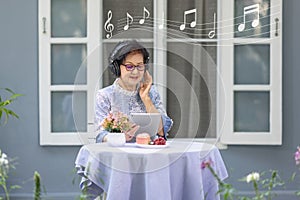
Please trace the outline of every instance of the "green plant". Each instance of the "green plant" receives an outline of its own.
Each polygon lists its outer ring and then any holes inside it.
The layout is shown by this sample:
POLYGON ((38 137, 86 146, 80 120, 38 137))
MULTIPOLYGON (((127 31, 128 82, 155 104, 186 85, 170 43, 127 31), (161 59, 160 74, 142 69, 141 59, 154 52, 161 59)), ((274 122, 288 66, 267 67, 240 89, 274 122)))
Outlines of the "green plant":
MULTIPOLYGON (((72 180, 72 184, 79 184, 81 188, 81 194, 75 198, 77 199, 75 200, 87 200, 92 198, 95 199, 105 199, 107 198, 102 198, 102 195, 106 195, 104 194, 100 195, 100 196, 96 197, 93 195, 89 194, 89 186, 87 181, 86 181, 88 177, 87 177, 89 173, 89 169, 90 165, 88 164, 87 168, 86 173, 82 174, 83 175, 83 179, 85 179, 86 180, 82 182, 82 177, 80 176, 78 176, 78 169, 76 166, 72 171, 72 173, 75 175, 73 179, 72 180)), ((100 179, 100 180, 103 185, 105 184, 103 179, 100 179)))
POLYGON ((34 200, 41 200, 41 179, 40 175, 36 170, 34 173, 34 180, 35 184, 34 191, 34 200))
MULTIPOLYGON (((15 169, 15 166, 14 159, 12 159, 8 158, 8 156, 0 150, 0 187, 2 187, 4 191, 5 195, 5 199, 8 200, 10 199, 10 194, 9 196, 10 190, 20 188, 20 186, 16 185, 15 185, 8 187, 7 182, 9 172, 11 169, 15 169)), ((0 197, 0 200, 4 198, 2 197, 0 197)))
POLYGON ((12 91, 11 89, 7 88, 0 88, 0 90, 4 91, 10 95, 11 96, 4 98, 0 93, 0 125, 5 125, 7 122, 10 116, 12 117, 19 118, 19 117, 16 113, 6 107, 9 105, 15 100, 19 97, 23 95, 22 94, 18 94, 12 91), (4 122, 2 122, 2 118, 4 115, 4 122))
POLYGON ((255 192, 255 196, 253 198, 245 197, 240 198, 243 200, 251 200, 249 199, 258 200, 270 200, 277 195, 273 192, 273 188, 285 186, 283 185, 286 184, 282 181, 279 175, 277 170, 270 170, 269 172, 270 178, 266 178, 262 179, 262 177, 264 177, 269 174, 267 172, 263 172, 260 174, 256 172, 251 173, 247 176, 240 180, 245 181, 248 183, 253 183, 253 187, 255 192))
MULTIPOLYGON (((6 154, 1 151, 1 148, 0 150, 0 185, 3 189, 5 194, 5 199, 8 200, 10 199, 9 192, 10 194, 10 190, 20 188, 20 186, 16 185, 15 185, 8 187, 7 185, 7 181, 9 172, 11 169, 15 169, 15 164, 13 159, 8 158, 6 154)), ((7 107, 8 106, 15 100, 20 96, 23 96, 20 94, 18 94, 12 91, 11 89, 7 88, 0 88, 0 92, 3 91, 9 94, 9 97, 3 97, 3 94, 0 93, 0 125, 5 125, 7 122, 10 116, 17 118, 19 118, 17 114, 7 107), (4 115, 4 123, 2 119, 2 118, 4 115)), ((0 197, 0 200, 4 198, 0 197)))
MULTIPOLYGON (((296 152, 295 151, 294 156, 295 163, 298 167, 300 164, 300 148, 298 145, 296 152)), ((295 180, 297 173, 298 172, 294 172, 292 175, 292 176, 290 180, 293 181, 295 180)), ((296 196, 300 196, 300 190, 298 190, 295 192, 296 196)))
POLYGON ((224 200, 232 200, 234 199, 236 190, 234 189, 232 185, 225 182, 221 180, 217 174, 214 170, 211 165, 212 165, 212 161, 209 160, 207 161, 202 162, 201 167, 203 169, 208 168, 209 170, 217 181, 219 186, 219 191, 218 189, 217 194, 221 194, 219 195, 222 196, 224 200))
POLYGON ((219 193, 223 200, 231 200, 235 199, 246 200, 270 200, 276 195, 273 191, 273 189, 277 187, 281 187, 285 184, 281 179, 278 173, 278 171, 274 170, 270 170, 270 178, 267 177, 263 179, 262 178, 269 174, 265 173, 267 172, 263 172, 260 174, 256 172, 253 172, 249 174, 245 177, 241 179, 240 180, 240 181, 244 181, 248 183, 252 183, 255 195, 252 198, 243 196, 238 196, 238 193, 236 189, 230 184, 226 183, 219 178, 219 177, 212 167, 212 161, 208 160, 210 161, 204 161, 201 165, 202 169, 208 168, 214 177, 217 181, 219 186, 219 189, 217 193, 218 195, 219 193))

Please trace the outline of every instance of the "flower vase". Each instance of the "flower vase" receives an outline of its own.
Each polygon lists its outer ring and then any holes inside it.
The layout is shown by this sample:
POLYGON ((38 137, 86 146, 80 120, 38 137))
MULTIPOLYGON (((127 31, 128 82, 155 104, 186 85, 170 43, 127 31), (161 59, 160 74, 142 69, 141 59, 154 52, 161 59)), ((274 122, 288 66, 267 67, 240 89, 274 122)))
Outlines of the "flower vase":
POLYGON ((126 142, 125 134, 123 133, 118 133, 112 132, 114 133, 108 133, 107 136, 107 141, 110 146, 123 146, 126 142))

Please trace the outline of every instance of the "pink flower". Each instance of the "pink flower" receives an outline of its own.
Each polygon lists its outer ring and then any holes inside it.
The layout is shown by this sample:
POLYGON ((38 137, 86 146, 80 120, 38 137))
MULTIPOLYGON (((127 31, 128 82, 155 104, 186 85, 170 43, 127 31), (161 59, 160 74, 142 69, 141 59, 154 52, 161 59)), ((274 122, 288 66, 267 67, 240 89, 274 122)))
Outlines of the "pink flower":
POLYGON ((201 169, 203 169, 207 167, 212 165, 213 163, 211 159, 210 159, 206 161, 203 161, 201 164, 201 169))
POLYGON ((108 114, 108 115, 101 123, 102 128, 110 132, 125 132, 129 130, 132 126, 134 124, 129 120, 128 116, 121 112, 112 112, 108 114))
POLYGON ((294 154, 294 158, 296 162, 297 165, 300 164, 300 148, 298 145, 297 150, 294 154))

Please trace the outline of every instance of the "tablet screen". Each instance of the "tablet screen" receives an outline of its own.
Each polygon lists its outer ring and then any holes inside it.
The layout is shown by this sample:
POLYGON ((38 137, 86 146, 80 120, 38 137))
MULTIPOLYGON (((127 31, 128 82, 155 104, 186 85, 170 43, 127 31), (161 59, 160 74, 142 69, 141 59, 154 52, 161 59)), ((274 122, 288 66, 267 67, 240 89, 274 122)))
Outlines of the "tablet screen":
POLYGON ((156 135, 158 131, 159 125, 161 118, 161 114, 159 113, 131 113, 131 118, 134 123, 140 126, 135 135, 139 134, 140 133, 147 133, 152 137, 156 135))

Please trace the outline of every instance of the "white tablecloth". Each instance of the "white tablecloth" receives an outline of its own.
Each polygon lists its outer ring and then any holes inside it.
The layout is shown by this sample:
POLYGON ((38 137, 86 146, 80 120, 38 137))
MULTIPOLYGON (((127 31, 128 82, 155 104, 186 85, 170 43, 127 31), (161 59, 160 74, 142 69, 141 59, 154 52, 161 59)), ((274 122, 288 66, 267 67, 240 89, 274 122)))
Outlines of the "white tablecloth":
POLYGON ((91 144, 83 146, 78 153, 75 163, 78 170, 78 174, 82 176, 81 189, 87 186, 88 192, 91 196, 91 199, 105 191, 107 194, 107 200, 189 200, 200 200, 206 198, 206 200, 216 200, 220 198, 216 194, 218 190, 218 185, 216 180, 207 168, 201 169, 202 162, 210 161, 213 168, 222 180, 228 176, 225 166, 219 151, 215 146, 197 142, 186 142, 170 141, 168 147, 161 149, 151 149, 136 147, 136 144, 127 144, 123 147, 111 147, 105 143, 91 144))

